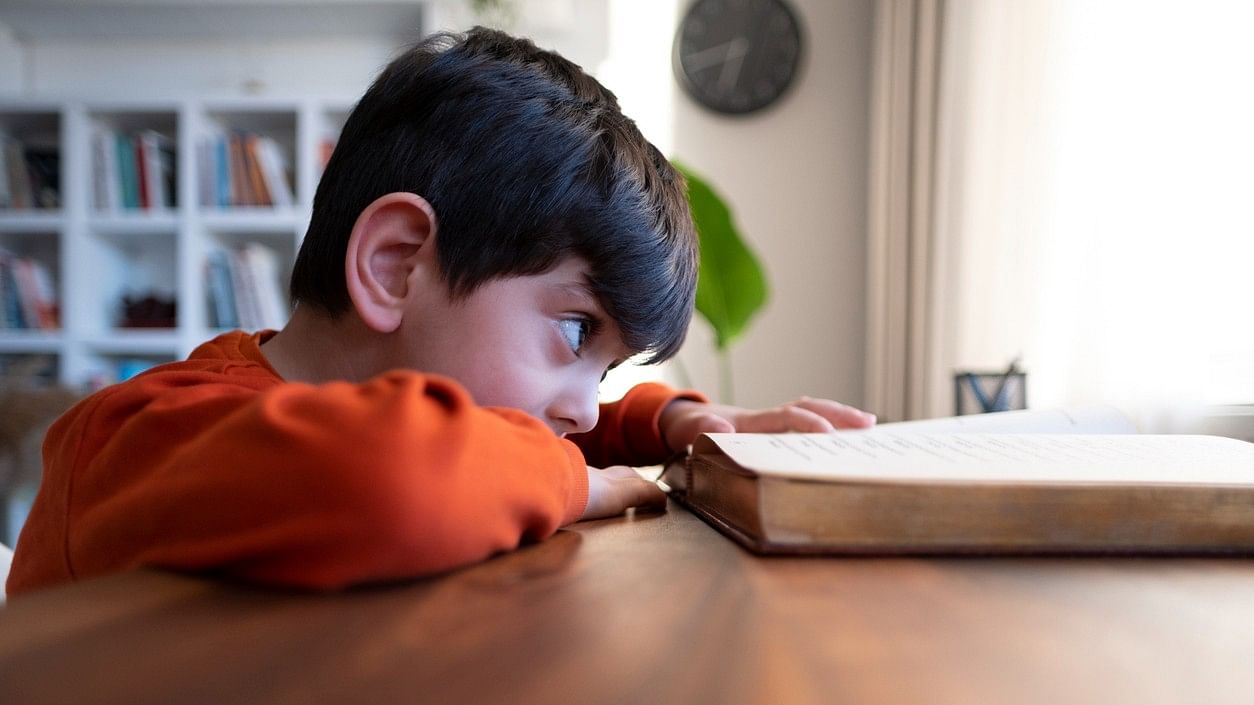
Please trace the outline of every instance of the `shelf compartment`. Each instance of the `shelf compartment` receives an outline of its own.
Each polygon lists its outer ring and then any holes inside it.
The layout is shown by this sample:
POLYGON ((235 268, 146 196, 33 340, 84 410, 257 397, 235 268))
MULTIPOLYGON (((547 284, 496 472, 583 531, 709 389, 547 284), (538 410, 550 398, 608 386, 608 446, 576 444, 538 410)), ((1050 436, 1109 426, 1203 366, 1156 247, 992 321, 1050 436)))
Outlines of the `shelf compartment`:
POLYGON ((205 131, 196 138, 196 170, 198 201, 203 208, 291 208, 296 204, 295 189, 297 142, 297 108, 242 109, 237 106, 221 106, 208 109, 204 122, 205 131))
POLYGON ((57 232, 11 230, 0 234, 0 288, 0 331, 25 333, 55 331, 61 327, 63 294, 61 264, 61 240, 57 232))
POLYGON ((165 213, 174 211, 178 204, 177 162, 178 124, 177 112, 168 110, 97 109, 91 112, 89 119, 90 179, 92 212, 101 214, 146 212, 165 213))
POLYGON ((61 115, 55 110, 14 107, 0 110, 0 169, 4 170, 5 189, 0 190, 0 214, 36 214, 42 212, 60 212, 64 192, 62 172, 61 115))
MULTIPOLYGON (((85 321, 90 333, 115 329, 129 332, 133 329, 120 328, 125 318, 123 298, 140 299, 150 295, 165 301, 176 301, 178 286, 177 266, 179 245, 177 228, 167 224, 155 224, 150 227, 92 229, 82 243, 82 255, 91 268, 84 267, 79 271, 90 271, 89 280, 79 283, 94 293, 90 299, 79 302, 83 308, 77 320, 85 321)), ((146 327, 135 330, 146 331, 146 327)))
POLYGON ((56 351, 8 349, 1 349, 0 354, 0 375, 10 378, 21 379, 22 383, 37 387, 49 386, 59 381, 61 360, 56 351))
POLYGON ((296 254, 296 239, 291 231, 269 232, 234 230, 210 230, 205 239, 205 291, 203 299, 208 305, 207 319, 212 329, 237 328, 249 330, 282 328, 290 315, 291 309, 287 291, 296 254))

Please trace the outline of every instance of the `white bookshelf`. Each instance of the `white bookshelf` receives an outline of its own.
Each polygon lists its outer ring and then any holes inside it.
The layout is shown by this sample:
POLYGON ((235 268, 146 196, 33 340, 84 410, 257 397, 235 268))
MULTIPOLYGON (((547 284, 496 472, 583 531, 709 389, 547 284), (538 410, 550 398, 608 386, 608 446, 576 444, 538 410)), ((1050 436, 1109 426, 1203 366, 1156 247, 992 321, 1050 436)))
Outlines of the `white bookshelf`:
POLYGON ((299 244, 307 227, 312 200, 321 171, 324 140, 335 141, 350 110, 351 100, 319 99, 231 99, 219 100, 96 102, 28 102, 0 100, 0 131, 19 139, 60 144, 61 209, 0 210, 0 247, 44 264, 52 274, 60 306, 60 330, 0 329, 0 364, 6 365, 31 355, 46 356, 59 380, 71 386, 114 381, 121 367, 180 359, 218 331, 211 325, 205 267, 206 255, 216 248, 230 248, 248 242, 261 242, 280 254, 283 291, 299 244), (200 142, 210 134, 242 129, 272 138, 288 162, 294 201, 291 207, 227 207, 203 205, 199 179, 202 172, 200 142), (137 210, 98 207, 93 181, 95 171, 92 135, 99 130, 152 130, 171 140, 174 152, 174 207, 137 210), (140 295, 150 292, 162 293, 175 299, 176 325, 166 328, 122 328, 122 296, 140 295))

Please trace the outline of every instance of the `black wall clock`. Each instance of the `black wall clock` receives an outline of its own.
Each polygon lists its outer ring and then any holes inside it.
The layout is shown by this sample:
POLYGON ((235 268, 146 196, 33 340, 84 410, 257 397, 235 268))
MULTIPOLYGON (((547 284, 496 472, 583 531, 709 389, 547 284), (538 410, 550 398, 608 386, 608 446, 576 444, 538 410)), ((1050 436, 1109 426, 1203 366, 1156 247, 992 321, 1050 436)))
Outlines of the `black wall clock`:
POLYGON ((777 101, 792 84, 800 65, 803 39, 799 20, 783 0, 695 0, 679 24, 673 47, 673 65, 677 78, 691 96, 707 108, 725 114, 745 114, 761 109, 777 101))

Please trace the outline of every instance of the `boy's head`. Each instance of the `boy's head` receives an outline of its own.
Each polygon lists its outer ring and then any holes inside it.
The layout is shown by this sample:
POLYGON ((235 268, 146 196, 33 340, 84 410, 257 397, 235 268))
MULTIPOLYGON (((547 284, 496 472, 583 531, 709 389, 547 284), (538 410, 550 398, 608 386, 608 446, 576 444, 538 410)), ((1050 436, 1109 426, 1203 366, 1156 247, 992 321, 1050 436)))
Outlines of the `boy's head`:
POLYGON ((424 198, 438 227, 436 257, 450 300, 462 300, 492 279, 547 273, 571 257, 586 262, 586 283, 618 331, 625 349, 647 353, 653 363, 674 356, 682 342, 691 316, 696 276, 696 243, 681 176, 620 111, 614 95, 564 58, 498 31, 477 28, 464 35, 437 35, 408 50, 381 73, 350 115, 316 192, 311 223, 290 281, 293 300, 337 317, 353 308, 345 260, 354 231, 370 205, 389 193, 410 193, 424 198))

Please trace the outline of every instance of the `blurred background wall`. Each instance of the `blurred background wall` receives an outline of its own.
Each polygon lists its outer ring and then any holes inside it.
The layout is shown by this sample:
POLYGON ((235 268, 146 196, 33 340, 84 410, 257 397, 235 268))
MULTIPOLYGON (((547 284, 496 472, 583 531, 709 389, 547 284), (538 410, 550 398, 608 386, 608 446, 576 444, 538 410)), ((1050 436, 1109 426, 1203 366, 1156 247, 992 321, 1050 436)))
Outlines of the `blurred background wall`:
MULTIPOLYGON (((516 0, 507 14, 477 13, 471 0, 412 2, 389 0, 269 0, 262 2, 196 0, 10 0, 0 3, 0 94, 13 97, 95 101, 228 96, 358 96, 397 49, 427 32, 496 21, 566 55, 604 80, 654 144, 705 174, 731 204, 747 240, 764 262, 771 288, 769 304, 732 351, 738 404, 770 405, 804 393, 860 403, 864 337, 863 286, 868 117, 873 9, 872 0, 795 0, 791 3, 804 28, 806 49, 798 80, 779 103, 760 113, 736 118, 710 113, 680 92, 671 67, 671 48, 678 19, 689 3, 678 0, 516 0)), ((698 321, 681 358, 689 377, 698 388, 715 391, 717 377, 709 331, 698 321)), ((663 375, 682 381, 666 369, 626 371, 605 390, 610 396, 635 380, 663 375)))
MULTIPOLYGON (((1243 293, 1254 234, 1248 207, 1254 101, 1243 87, 1253 55, 1241 35, 1252 17, 1249 4, 1050 0, 788 0, 801 22, 806 46, 798 80, 778 104, 742 118, 725 117, 698 106, 677 85, 671 65, 672 41, 687 0, 0 0, 0 98, 109 101, 234 97, 356 97, 398 48, 431 31, 494 21, 569 56, 607 83, 654 144, 705 174, 731 204, 748 242, 763 260, 772 292, 766 308, 731 351, 738 403, 765 406, 802 394, 829 396, 903 417, 948 413, 953 369, 1000 368, 1017 356, 1029 371, 1031 398, 1049 404, 1141 398, 1157 390, 1228 404, 1254 398, 1254 331, 1243 293), (895 365, 872 334, 885 319, 868 299, 883 281, 867 276, 876 236, 872 188, 886 172, 874 153, 882 73, 900 48, 885 40, 888 16, 922 12, 936 18, 933 112, 919 134, 935 138, 930 161, 903 164, 931 180, 929 210, 911 213, 908 200, 889 206, 929 240, 914 308, 927 335, 903 335, 899 346, 926 353, 911 370, 895 365), (903 379, 916 374, 914 398, 904 405, 878 398, 865 378, 903 379)), ((679 359, 696 387, 718 388, 709 330, 698 320, 679 359)), ((676 368, 624 371, 608 380, 607 397, 637 379, 660 375, 683 381, 676 368)))

